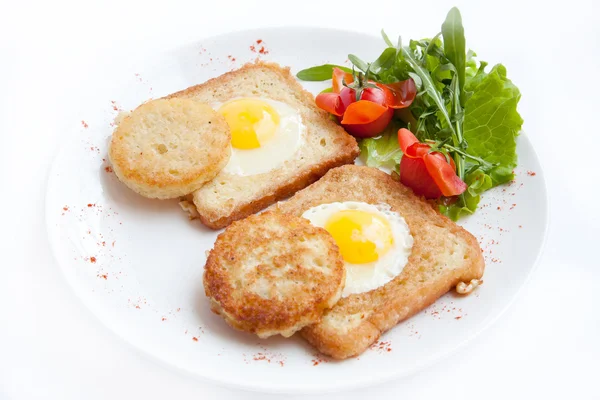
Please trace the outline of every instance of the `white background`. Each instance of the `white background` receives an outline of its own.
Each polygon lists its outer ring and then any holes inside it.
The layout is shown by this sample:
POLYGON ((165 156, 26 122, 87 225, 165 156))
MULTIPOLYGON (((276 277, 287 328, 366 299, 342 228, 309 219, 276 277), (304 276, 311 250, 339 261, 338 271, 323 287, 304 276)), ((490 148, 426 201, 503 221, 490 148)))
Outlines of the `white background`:
POLYGON ((598 162, 599 138, 600 6, 593 1, 546 2, 508 1, 349 1, 197 1, 189 2, 109 1, 94 3, 57 1, 38 3, 1 1, 0 14, 0 323, 0 399, 81 399, 248 398, 273 399, 281 396, 234 391, 175 374, 136 352, 106 329, 75 298, 51 257, 44 227, 43 204, 48 167, 68 127, 79 121, 66 118, 94 98, 86 89, 86 81, 99 77, 103 68, 142 48, 164 50, 223 32, 256 27, 296 25, 333 27, 377 34, 382 27, 392 35, 417 38, 435 34, 450 7, 457 4, 462 12, 468 44, 489 62, 503 62, 524 95, 519 108, 525 120, 524 130, 536 147, 547 178, 551 212, 550 230, 545 252, 534 275, 512 307, 494 325, 462 350, 432 367, 410 377, 376 387, 345 393, 323 395, 326 399, 401 398, 497 399, 516 398, 600 398, 598 375, 600 368, 600 265, 596 252, 600 247, 598 205, 600 201, 598 162))

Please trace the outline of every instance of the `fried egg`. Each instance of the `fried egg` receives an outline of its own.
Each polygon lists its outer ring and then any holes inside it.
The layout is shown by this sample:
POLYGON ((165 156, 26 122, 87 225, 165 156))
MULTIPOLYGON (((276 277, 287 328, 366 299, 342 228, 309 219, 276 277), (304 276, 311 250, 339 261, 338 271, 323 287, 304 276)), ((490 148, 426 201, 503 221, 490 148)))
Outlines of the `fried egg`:
POLYGON ((305 211, 302 216, 310 221, 313 225, 324 228, 332 235, 339 248, 344 260, 346 269, 346 283, 342 296, 346 297, 352 294, 368 292, 384 285, 392 280, 401 273, 408 260, 413 244, 413 238, 403 217, 399 214, 391 210, 389 205, 385 204, 374 205, 362 202, 334 202, 313 207, 305 211))
POLYGON ((298 110, 285 103, 266 98, 250 97, 232 99, 223 103, 215 103, 211 106, 225 117, 231 131, 231 157, 223 171, 229 174, 247 176, 265 173, 282 166, 287 160, 292 159, 305 139, 306 129, 298 110))

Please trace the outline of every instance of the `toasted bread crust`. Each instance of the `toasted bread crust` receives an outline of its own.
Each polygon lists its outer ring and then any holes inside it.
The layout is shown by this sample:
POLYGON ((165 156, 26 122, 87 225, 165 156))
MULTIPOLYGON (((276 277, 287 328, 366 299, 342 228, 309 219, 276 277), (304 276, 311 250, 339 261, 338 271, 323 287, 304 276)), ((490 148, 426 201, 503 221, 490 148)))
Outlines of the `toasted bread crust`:
MULTIPOLYGON (((265 95, 277 100, 297 105, 303 109, 301 116, 307 127, 307 142, 318 140, 322 135, 333 149, 329 154, 324 154, 315 161, 294 159, 287 162, 285 168, 279 168, 270 172, 249 177, 242 177, 228 174, 222 171, 216 179, 194 193, 194 202, 198 211, 200 221, 209 228, 220 229, 235 221, 257 212, 280 200, 288 197, 322 177, 329 169, 342 165, 352 163, 359 153, 359 149, 356 140, 330 119, 328 114, 316 106, 313 96, 301 86, 291 74, 289 68, 283 68, 277 64, 258 61, 244 65, 239 69, 209 80, 204 83, 167 96, 169 98, 198 98, 205 100, 218 90, 219 94, 213 101, 223 101, 248 94, 238 92, 237 86, 231 84, 258 72, 268 74, 274 82, 270 83, 284 86, 289 89, 285 94, 294 93, 291 98, 278 98, 275 93, 271 94, 272 89, 265 89, 265 95), (238 186, 253 185, 255 189, 218 201, 209 201, 213 196, 223 190, 216 181, 224 181, 238 186), (224 204, 228 200, 235 203, 229 206, 224 204)), ((318 152, 320 148, 315 148, 314 152, 318 152)))
POLYGON ((470 233, 433 209, 426 201, 415 196, 410 189, 395 181, 388 174, 373 168, 349 165, 330 170, 319 182, 299 192, 287 201, 278 204, 277 210, 298 216, 311 207, 326 203, 345 201, 361 201, 373 204, 385 203, 405 218, 414 240, 413 248, 407 264, 401 274, 385 285, 370 292, 355 294, 341 299, 332 309, 325 313, 321 322, 304 328, 300 334, 320 351, 337 359, 342 359, 358 355, 369 347, 382 333, 423 309, 461 282, 481 278, 485 265, 478 242, 470 233))
POLYGON ((353 152, 342 152, 340 156, 323 162, 312 167, 281 185, 273 188, 272 192, 264 195, 237 208, 230 214, 220 217, 220 213, 211 210, 203 209, 204 213, 200 213, 200 208, 196 202, 195 203, 199 212, 199 220, 206 226, 212 229, 217 230, 226 227, 233 222, 239 220, 256 213, 261 210, 281 200, 288 198, 301 189, 305 188, 319 179, 328 171, 333 168, 353 162, 356 156, 353 152))
POLYGON ((340 298, 344 283, 345 270, 339 250, 333 239, 324 229, 315 227, 302 218, 270 211, 231 224, 218 238, 207 260, 204 275, 205 294, 211 299, 211 309, 222 316, 233 328, 254 333, 262 337, 280 334, 287 337, 303 327, 319 321, 325 309, 334 305, 340 298))

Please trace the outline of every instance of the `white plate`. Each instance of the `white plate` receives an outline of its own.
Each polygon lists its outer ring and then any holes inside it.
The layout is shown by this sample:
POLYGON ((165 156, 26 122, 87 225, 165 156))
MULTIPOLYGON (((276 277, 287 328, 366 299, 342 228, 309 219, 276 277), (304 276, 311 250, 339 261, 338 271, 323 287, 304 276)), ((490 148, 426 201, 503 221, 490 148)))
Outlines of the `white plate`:
MULTIPOLYGON (((80 298, 105 325, 133 346, 186 373, 232 386, 267 391, 316 392, 361 386, 412 373, 457 349, 494 321, 511 302, 532 271, 540 252, 547 226, 547 198, 542 172, 530 143, 523 135, 518 140, 519 165, 515 183, 487 192, 476 215, 460 222, 480 240, 486 259, 485 284, 472 295, 463 298, 449 293, 426 310, 404 322, 383 336, 378 344, 355 359, 337 362, 321 357, 299 338, 262 340, 230 329, 221 319, 210 312, 203 291, 201 279, 206 251, 212 247, 216 233, 188 220, 175 201, 157 201, 144 199, 120 184, 105 162, 108 138, 118 109, 130 110, 151 97, 159 97, 201 82, 230 70, 258 57, 291 66, 294 73, 303 68, 327 62, 341 63, 351 51, 367 60, 374 60, 383 48, 382 39, 355 33, 320 29, 293 28, 246 31, 221 36, 165 54, 146 56, 115 73, 110 72, 97 78, 98 93, 112 93, 105 99, 103 108, 82 110, 79 127, 57 156, 50 175, 47 196, 47 228, 53 251, 66 278, 80 298)), ((302 83, 316 94, 327 83, 302 83)))

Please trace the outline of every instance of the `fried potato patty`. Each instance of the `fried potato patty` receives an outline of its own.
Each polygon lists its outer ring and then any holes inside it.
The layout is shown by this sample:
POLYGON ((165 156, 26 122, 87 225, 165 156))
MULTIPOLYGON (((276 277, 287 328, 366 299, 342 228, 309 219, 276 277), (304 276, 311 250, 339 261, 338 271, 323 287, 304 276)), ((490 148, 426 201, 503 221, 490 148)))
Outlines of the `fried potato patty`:
POLYGON ((224 118, 206 104, 188 99, 159 99, 142 104, 120 122, 112 136, 109 149, 109 157, 115 174, 126 186, 145 197, 163 199, 176 198, 193 192, 215 177, 228 162, 230 155, 230 130, 224 118))
POLYGON ((233 223, 218 237, 208 257, 204 274, 204 289, 214 312, 221 315, 233 328, 254 333, 263 338, 278 334, 288 337, 305 326, 318 322, 325 310, 333 306, 340 298, 345 282, 345 270, 343 260, 333 238, 324 229, 312 226, 308 221, 302 218, 277 212, 268 211, 233 223))

